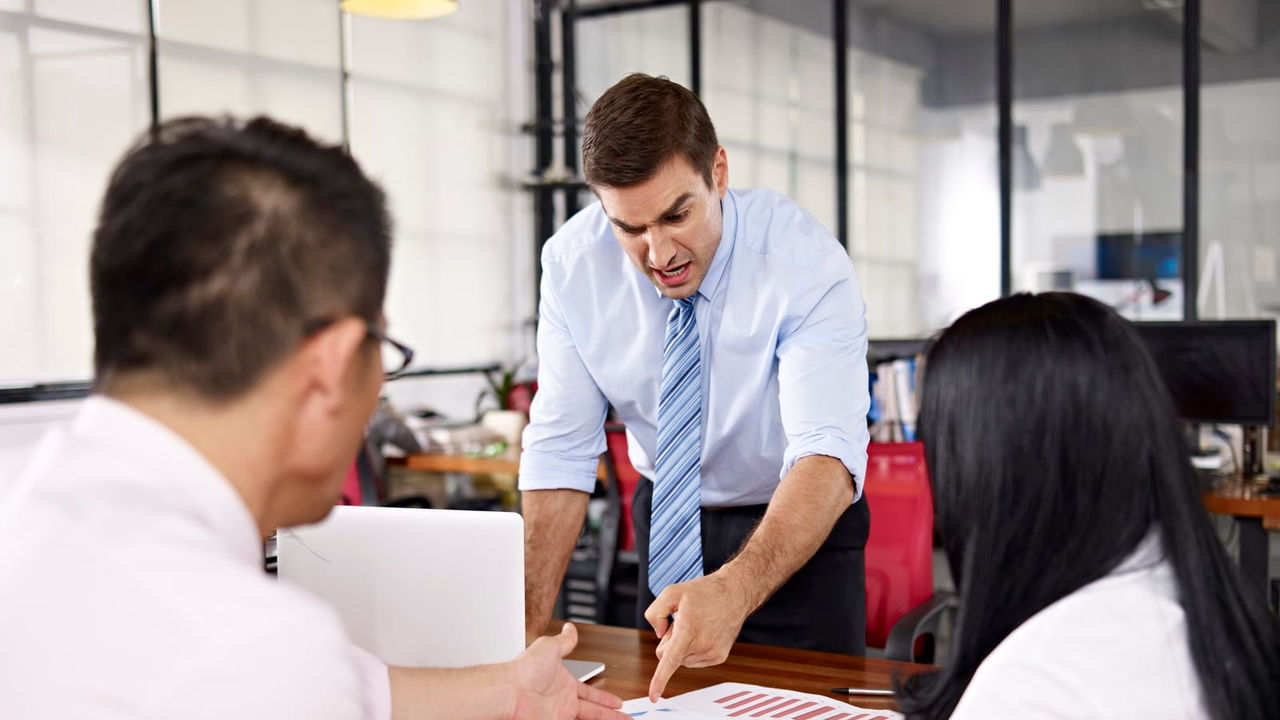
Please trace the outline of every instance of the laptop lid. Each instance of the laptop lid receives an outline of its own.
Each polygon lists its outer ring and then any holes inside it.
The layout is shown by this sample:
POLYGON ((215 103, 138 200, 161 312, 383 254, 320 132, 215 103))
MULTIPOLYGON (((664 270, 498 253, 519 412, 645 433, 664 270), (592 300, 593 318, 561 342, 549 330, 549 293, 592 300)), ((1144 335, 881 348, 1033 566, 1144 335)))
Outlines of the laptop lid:
POLYGON ((339 506, 323 522, 277 532, 278 578, 318 595, 337 610, 352 641, 389 664, 413 667, 453 667, 509 661, 524 649, 523 521, 516 513, 347 506, 339 506))

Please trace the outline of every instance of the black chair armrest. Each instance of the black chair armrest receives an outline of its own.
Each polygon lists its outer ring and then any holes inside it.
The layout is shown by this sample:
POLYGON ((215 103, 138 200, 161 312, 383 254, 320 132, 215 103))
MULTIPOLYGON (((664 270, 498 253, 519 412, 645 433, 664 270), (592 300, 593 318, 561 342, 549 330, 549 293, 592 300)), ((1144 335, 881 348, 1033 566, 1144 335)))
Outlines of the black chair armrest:
POLYGON ((939 622, 943 612, 958 605, 955 595, 949 594, 936 594, 928 600, 911 609, 896 622, 887 637, 885 649, 885 658, 889 660, 908 662, 917 662, 914 651, 916 639, 924 635, 936 635, 939 622))

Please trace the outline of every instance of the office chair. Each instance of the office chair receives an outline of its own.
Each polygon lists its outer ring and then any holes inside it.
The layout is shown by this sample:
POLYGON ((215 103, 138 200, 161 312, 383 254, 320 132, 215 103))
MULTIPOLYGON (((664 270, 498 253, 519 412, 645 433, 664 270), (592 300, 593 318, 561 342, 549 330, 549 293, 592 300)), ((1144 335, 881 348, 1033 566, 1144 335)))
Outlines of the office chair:
POLYGON ((932 498, 921 442, 906 443, 871 443, 868 447, 868 465, 863 489, 871 516, 871 526, 864 554, 866 575, 867 646, 884 648, 886 660, 933 663, 938 625, 944 611, 955 606, 952 595, 934 595, 932 558, 933 514, 932 498))

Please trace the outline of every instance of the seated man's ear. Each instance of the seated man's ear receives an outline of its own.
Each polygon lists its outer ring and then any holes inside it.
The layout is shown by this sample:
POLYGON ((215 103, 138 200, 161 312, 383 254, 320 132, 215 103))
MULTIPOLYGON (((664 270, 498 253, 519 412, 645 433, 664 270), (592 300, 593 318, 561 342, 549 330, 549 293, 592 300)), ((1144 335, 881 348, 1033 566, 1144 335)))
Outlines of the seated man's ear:
POLYGON ((341 404, 345 394, 350 388, 350 377, 353 372, 374 361, 363 356, 362 351, 367 335, 366 321, 352 315, 329 325, 306 340, 294 358, 296 364, 292 371, 300 373, 308 389, 316 392, 323 405, 331 409, 341 404))

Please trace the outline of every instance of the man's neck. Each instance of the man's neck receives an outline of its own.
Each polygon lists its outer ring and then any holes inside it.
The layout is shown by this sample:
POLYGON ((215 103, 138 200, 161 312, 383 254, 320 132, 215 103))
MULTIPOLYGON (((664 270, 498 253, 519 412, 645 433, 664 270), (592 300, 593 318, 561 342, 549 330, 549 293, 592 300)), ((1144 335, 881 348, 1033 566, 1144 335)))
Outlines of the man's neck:
POLYGON ((265 405, 253 397, 215 404, 188 394, 162 390, 146 383, 122 383, 111 388, 106 395, 133 408, 170 429, 189 443, 224 476, 248 509, 262 537, 268 537, 277 527, 276 509, 282 486, 276 449, 280 447, 281 419, 265 405))

